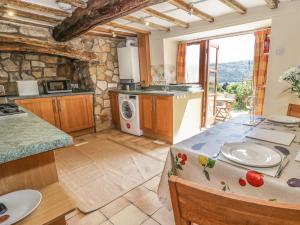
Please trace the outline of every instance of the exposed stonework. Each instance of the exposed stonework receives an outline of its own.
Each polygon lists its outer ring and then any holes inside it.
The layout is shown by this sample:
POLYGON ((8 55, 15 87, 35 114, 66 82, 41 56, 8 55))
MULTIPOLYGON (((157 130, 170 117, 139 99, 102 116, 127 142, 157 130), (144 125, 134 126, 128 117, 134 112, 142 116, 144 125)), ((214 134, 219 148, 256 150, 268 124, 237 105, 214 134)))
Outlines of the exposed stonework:
POLYGON ((12 25, 4 24, 0 24, 0 32, 5 33, 17 33, 18 31, 17 27, 12 25))
POLYGON ((74 70, 72 62, 74 60, 66 58, 55 56, 48 56, 48 55, 29 53, 31 54, 11 52, 10 53, 4 52, 0 52, 0 84, 7 82, 13 82, 19 80, 29 80, 38 79, 56 76, 72 79, 73 70, 74 70), (63 70, 60 68, 65 68, 65 67, 69 68, 63 70), (52 63, 45 63, 50 62, 52 63))
MULTIPOLYGON (((81 88, 86 88, 95 90, 95 105, 94 109, 96 123, 96 127, 97 131, 105 129, 111 127, 111 121, 112 119, 110 102, 108 94, 109 89, 116 89, 119 81, 118 60, 117 62, 116 46, 119 44, 120 40, 94 38, 93 41, 79 41, 77 38, 71 41, 74 47, 82 48, 86 50, 85 48, 91 49, 97 56, 97 62, 86 62, 76 61, 75 65, 75 75, 78 80, 82 80, 85 82, 80 84, 81 88), (77 42, 78 46, 74 44, 77 42)), ((123 40, 121 44, 125 43, 123 40)))
POLYGON ((30 29, 28 29, 28 27, 23 26, 25 27, 20 27, 19 32, 24 35, 34 37, 44 38, 48 38, 49 37, 49 33, 48 29, 44 28, 36 27, 30 27, 30 29))
MULTIPOLYGON (((85 62, 77 60, 70 60, 69 58, 30 53, 23 54, 13 53, 11 57, 8 53, 0 53, 0 83, 8 81, 15 81, 21 79, 42 79, 47 77, 51 78, 56 72, 56 76, 64 76, 78 83, 80 88, 85 89, 91 89, 95 91, 95 106, 94 106, 96 126, 97 131, 110 128, 112 124, 110 102, 108 93, 109 89, 117 88, 119 80, 119 76, 117 54, 117 47, 125 44, 125 40, 109 38, 104 38, 88 36, 84 36, 75 38, 70 41, 63 43, 79 51, 89 51, 95 53, 97 57, 94 61, 85 62), (9 67, 11 71, 1 69, 2 61, 8 59, 6 67, 9 67), (19 57, 12 57, 16 55, 19 57), (67 65, 72 65, 71 67, 67 65)), ((29 26, 21 26, 12 24, 6 22, 2 24, 0 22, 0 33, 13 34, 30 38, 34 38, 42 40, 53 41, 51 34, 52 31, 45 28, 37 28, 29 26)), ((9 90, 13 89, 9 82, 9 90)))

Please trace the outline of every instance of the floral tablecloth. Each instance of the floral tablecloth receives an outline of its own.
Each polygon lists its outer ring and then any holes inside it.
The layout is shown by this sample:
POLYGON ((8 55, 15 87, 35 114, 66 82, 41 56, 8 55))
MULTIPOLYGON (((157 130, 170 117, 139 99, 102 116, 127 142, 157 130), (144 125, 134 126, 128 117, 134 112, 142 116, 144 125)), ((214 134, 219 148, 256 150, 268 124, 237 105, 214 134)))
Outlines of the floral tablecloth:
POLYGON ((187 180, 195 182, 205 186, 224 191, 271 201, 287 202, 292 203, 300 203, 300 162, 294 160, 300 148, 300 127, 289 127, 264 120, 256 127, 252 127, 243 125, 249 118, 248 116, 241 116, 226 122, 215 126, 189 139, 171 147, 162 175, 158 191, 160 199, 164 205, 171 206, 168 184, 168 177, 171 175, 176 175, 187 180), (255 169, 246 169, 218 160, 217 154, 224 143, 237 142, 241 141, 259 143, 272 148, 284 155, 290 160, 289 163, 278 178, 273 177, 256 172, 255 169), (296 134, 296 137, 290 146, 286 146, 258 140, 247 138, 246 134, 257 128, 290 132, 296 134))

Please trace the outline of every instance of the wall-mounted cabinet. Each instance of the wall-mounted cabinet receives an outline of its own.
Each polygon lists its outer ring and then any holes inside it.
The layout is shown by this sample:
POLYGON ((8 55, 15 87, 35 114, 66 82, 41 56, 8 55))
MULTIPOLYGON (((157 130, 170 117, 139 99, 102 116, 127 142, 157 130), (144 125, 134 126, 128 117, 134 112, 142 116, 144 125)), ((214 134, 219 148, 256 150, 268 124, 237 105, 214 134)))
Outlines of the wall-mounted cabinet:
POLYGON ((55 126, 66 132, 70 133, 92 128, 94 127, 93 106, 93 95, 76 95, 74 96, 48 97, 44 98, 26 99, 18 100, 14 101, 19 105, 23 107, 55 126))

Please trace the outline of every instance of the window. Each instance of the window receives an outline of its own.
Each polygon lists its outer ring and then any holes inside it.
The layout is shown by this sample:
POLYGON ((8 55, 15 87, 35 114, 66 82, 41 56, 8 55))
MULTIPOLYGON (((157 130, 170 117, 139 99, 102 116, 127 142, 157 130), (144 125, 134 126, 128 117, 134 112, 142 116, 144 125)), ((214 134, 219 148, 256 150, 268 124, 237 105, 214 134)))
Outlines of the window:
POLYGON ((199 77, 200 51, 200 45, 199 43, 197 44, 192 44, 187 46, 186 51, 186 60, 185 77, 186 83, 199 83, 199 77))

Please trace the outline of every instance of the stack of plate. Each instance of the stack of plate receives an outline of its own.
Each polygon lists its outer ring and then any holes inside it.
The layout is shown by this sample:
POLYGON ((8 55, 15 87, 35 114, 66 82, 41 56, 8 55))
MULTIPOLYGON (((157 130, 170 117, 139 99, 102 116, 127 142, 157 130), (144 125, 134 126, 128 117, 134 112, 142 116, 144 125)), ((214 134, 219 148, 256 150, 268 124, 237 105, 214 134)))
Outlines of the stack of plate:
POLYGON ((226 158, 238 164, 246 166, 255 167, 265 168, 278 166, 282 161, 282 156, 276 151, 272 149, 262 145, 253 143, 228 143, 223 145, 221 152, 226 158))

